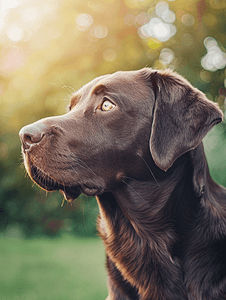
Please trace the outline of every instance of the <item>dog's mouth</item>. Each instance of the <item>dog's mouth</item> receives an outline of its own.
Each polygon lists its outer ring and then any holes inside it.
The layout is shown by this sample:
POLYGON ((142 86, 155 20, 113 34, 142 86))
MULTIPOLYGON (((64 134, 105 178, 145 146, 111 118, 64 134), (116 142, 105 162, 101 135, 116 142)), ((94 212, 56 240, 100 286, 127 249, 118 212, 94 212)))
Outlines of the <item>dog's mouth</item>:
POLYGON ((58 182, 38 168, 33 165, 30 169, 29 173, 31 177, 37 185, 38 185, 43 189, 47 191, 53 191, 60 190, 63 194, 66 200, 71 202, 72 201, 76 199, 81 193, 80 187, 76 186, 68 186, 58 182))
POLYGON ((61 192, 64 196, 67 201, 71 202, 74 200, 82 193, 86 194, 88 196, 97 196, 97 195, 102 193, 103 191, 102 187, 96 186, 92 183, 83 184, 79 185, 68 185, 61 183, 60 183, 48 175, 36 166, 32 165, 29 169, 29 174, 33 181, 43 189, 47 191, 53 191, 60 190, 61 192))

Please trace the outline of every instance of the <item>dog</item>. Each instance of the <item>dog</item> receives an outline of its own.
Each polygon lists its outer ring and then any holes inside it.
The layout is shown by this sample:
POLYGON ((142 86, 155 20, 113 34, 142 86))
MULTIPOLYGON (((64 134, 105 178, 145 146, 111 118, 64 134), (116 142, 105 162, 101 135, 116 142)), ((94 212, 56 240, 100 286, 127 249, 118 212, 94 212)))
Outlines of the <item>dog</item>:
POLYGON ((28 173, 34 182, 46 191, 61 190, 67 200, 71 202, 82 193, 96 197, 99 207, 98 230, 106 248, 108 277, 108 300, 215 300, 226 299, 226 189, 216 184, 210 177, 204 151, 202 140, 211 128, 222 121, 223 114, 216 104, 208 100, 203 93, 195 88, 181 76, 169 70, 161 71, 148 68, 134 71, 121 71, 96 78, 73 94, 67 114, 43 119, 22 128, 20 134, 25 165, 28 173))

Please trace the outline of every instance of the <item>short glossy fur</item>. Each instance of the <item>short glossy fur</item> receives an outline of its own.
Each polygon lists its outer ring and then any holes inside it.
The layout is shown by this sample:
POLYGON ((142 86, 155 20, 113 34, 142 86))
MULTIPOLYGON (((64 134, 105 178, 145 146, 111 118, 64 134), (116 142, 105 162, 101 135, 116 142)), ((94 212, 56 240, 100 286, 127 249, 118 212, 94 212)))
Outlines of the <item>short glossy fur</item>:
POLYGON ((20 132, 26 169, 33 180, 45 190, 61 190, 69 202, 81 193, 96 196, 100 211, 98 222, 98 229, 106 247, 109 291, 108 300, 215 300, 226 299, 226 190, 215 183, 210 177, 202 143, 202 139, 213 126, 222 121, 222 114, 217 105, 206 99, 205 95, 190 85, 184 78, 170 71, 158 71, 146 68, 138 71, 120 72, 99 77, 86 85, 72 96, 69 113, 62 116, 47 118, 26 126, 20 132), (109 110, 104 110, 103 104, 111 103, 109 110))

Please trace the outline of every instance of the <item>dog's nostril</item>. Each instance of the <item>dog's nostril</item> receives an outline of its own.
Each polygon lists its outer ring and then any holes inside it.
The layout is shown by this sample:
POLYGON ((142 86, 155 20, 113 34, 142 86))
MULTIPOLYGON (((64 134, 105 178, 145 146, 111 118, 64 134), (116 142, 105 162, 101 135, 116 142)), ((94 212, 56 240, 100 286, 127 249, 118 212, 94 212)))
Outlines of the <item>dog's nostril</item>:
POLYGON ((30 146, 28 145, 32 144, 32 141, 30 136, 25 134, 23 138, 23 142, 24 144, 30 146))
POLYGON ((23 142, 25 149, 31 148, 29 147, 33 144, 35 144, 41 141, 44 135, 45 134, 40 135, 40 134, 32 136, 32 135, 25 134, 23 138, 23 142))
POLYGON ((19 135, 24 148, 25 149, 29 149, 31 145, 36 144, 41 141, 46 132, 48 128, 48 127, 43 124, 39 124, 33 123, 35 124, 28 125, 22 128, 20 131, 19 135))

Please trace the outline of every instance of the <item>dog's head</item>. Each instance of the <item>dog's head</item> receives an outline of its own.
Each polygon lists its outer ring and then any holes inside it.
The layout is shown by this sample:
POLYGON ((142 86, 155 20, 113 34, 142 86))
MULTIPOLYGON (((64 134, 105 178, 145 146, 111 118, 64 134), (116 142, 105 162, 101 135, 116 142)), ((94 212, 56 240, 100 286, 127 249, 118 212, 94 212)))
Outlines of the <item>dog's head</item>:
POLYGON ((209 130, 216 124, 222 121, 222 114, 217 105, 206 99, 205 95, 193 87, 182 77, 170 71, 158 71, 150 69, 143 69, 138 71, 119 72, 99 77, 87 84, 74 94, 71 100, 68 113, 61 116, 46 118, 24 127, 20 130, 25 165, 30 177, 40 186, 46 190, 62 190, 68 200, 76 198, 82 192, 88 195, 96 195, 112 189, 119 184, 123 178, 145 178, 147 174, 147 169, 141 161, 153 161, 158 168, 167 171, 181 155, 197 146, 209 130))

